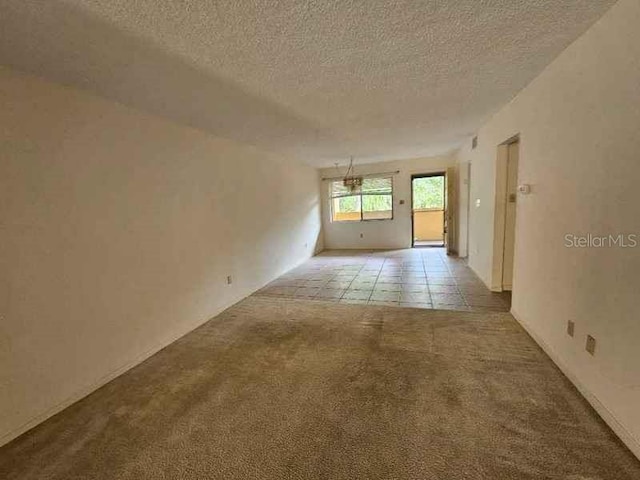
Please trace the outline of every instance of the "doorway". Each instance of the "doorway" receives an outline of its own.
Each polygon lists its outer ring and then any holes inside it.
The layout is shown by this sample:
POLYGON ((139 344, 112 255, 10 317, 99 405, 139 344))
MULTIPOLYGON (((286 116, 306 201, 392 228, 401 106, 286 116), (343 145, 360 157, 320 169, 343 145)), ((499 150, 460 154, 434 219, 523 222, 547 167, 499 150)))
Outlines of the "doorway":
POLYGON ((516 209, 519 150, 519 142, 517 141, 508 145, 507 172, 507 182, 505 218, 504 249, 502 284, 502 289, 508 291, 512 291, 514 260, 516 209))
POLYGON ((411 180, 411 198, 412 208, 411 212, 412 224, 412 247, 441 247, 445 246, 446 226, 446 172, 412 175, 411 180))
POLYGON ((496 189, 495 212, 493 270, 491 290, 498 291, 512 291, 513 287, 514 267, 514 257, 516 241, 516 223, 519 152, 520 143, 518 137, 514 137, 498 147, 498 155, 496 169, 496 189))

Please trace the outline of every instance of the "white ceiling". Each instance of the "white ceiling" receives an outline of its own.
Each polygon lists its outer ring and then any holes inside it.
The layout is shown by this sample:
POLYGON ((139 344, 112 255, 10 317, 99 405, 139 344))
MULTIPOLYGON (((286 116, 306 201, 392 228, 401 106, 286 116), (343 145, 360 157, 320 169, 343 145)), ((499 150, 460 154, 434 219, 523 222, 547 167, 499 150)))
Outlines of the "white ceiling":
POLYGON ((0 7, 0 62, 59 82, 74 85, 118 101, 219 135, 290 155, 317 166, 331 165, 353 154, 361 162, 440 154, 459 146, 490 115, 508 101, 615 2, 611 0, 349 0, 189 0, 2 0, 0 7))

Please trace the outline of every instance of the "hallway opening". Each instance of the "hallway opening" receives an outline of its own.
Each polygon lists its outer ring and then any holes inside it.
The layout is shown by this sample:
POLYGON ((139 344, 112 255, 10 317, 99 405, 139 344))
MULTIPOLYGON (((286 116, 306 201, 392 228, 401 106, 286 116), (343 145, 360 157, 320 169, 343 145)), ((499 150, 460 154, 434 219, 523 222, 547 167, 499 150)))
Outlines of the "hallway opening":
POLYGON ((516 243, 516 220, 518 189, 519 137, 515 136, 498 146, 496 169, 495 217, 494 224, 493 269, 492 291, 512 291, 513 287, 514 267, 514 258, 516 243))

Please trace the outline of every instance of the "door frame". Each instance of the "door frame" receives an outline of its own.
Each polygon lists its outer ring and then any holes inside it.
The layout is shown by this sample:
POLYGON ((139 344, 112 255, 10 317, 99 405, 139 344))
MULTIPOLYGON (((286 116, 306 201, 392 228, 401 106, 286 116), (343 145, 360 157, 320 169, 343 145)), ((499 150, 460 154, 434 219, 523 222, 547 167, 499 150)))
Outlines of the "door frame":
POLYGON ((447 211, 446 198, 447 172, 446 171, 439 171, 426 173, 414 174, 410 175, 410 205, 411 227, 411 248, 429 248, 432 246, 415 246, 415 236, 414 234, 415 230, 414 221, 413 198, 414 194, 413 189, 413 183, 414 179, 423 178, 436 177, 440 176, 444 177, 444 192, 445 196, 444 201, 445 205, 443 215, 443 243, 437 247, 444 247, 446 240, 446 225, 447 211))
POLYGON ((509 157, 509 147, 513 144, 518 143, 520 148, 522 144, 520 134, 516 134, 497 146, 495 186, 494 215, 494 225, 492 267, 491 281, 490 290, 497 292, 503 292, 503 287, 504 261, 506 222, 507 198, 507 168, 509 157))

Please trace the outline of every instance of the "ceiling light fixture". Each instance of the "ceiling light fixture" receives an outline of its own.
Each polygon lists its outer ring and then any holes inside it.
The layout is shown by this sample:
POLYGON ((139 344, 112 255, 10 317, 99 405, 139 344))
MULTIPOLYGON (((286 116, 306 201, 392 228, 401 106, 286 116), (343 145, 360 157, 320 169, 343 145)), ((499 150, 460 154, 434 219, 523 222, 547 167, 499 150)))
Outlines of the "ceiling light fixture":
POLYGON ((343 179, 343 185, 351 192, 349 193, 354 193, 359 190, 362 185, 363 180, 362 176, 354 176, 353 160, 353 156, 351 156, 348 168, 343 179))

